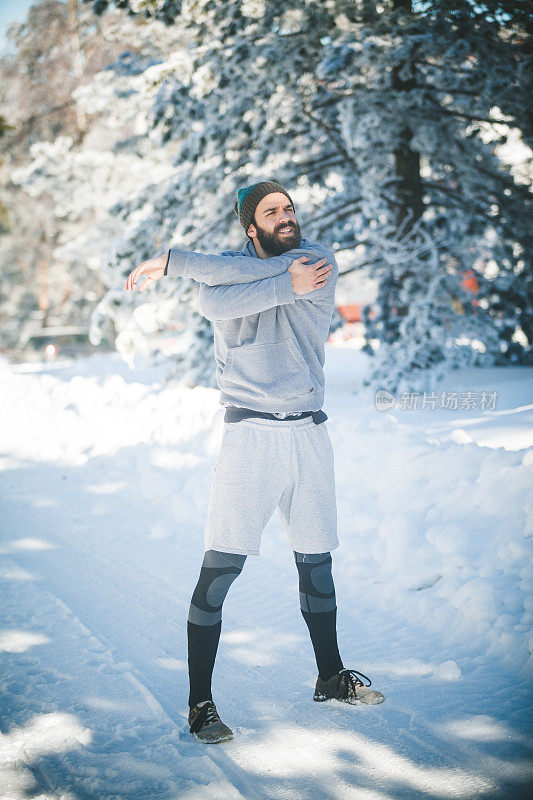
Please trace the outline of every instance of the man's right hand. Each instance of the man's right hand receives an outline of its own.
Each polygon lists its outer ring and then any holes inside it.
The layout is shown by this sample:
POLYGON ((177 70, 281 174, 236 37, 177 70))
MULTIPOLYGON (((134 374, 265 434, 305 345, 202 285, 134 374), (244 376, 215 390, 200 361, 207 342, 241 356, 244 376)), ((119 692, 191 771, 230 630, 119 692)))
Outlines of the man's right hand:
POLYGON ((154 282, 160 279, 164 276, 164 271, 167 259, 167 253, 164 253, 141 263, 129 274, 125 285, 125 289, 130 291, 134 290, 141 275, 145 275, 146 279, 139 287, 139 293, 148 288, 154 282))
POLYGON ((324 258, 311 265, 304 264, 305 261, 309 261, 309 257, 303 256, 294 260, 288 269, 291 275, 293 290, 294 294, 298 295, 305 294, 324 285, 328 276, 331 272, 332 268, 329 264, 324 265, 328 258, 324 258))

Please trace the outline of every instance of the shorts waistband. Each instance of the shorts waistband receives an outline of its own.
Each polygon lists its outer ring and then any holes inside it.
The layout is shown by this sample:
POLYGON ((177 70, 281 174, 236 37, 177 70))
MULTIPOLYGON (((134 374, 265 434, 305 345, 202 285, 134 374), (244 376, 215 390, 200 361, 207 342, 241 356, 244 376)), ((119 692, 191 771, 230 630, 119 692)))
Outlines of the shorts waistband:
POLYGON ((225 411, 224 422, 238 422, 243 419, 254 418, 262 420, 271 420, 277 423, 294 422, 302 420, 312 416, 312 422, 319 424, 329 418, 323 410, 302 412, 284 417, 278 417, 272 413, 258 411, 251 409, 233 406, 228 406, 225 411))

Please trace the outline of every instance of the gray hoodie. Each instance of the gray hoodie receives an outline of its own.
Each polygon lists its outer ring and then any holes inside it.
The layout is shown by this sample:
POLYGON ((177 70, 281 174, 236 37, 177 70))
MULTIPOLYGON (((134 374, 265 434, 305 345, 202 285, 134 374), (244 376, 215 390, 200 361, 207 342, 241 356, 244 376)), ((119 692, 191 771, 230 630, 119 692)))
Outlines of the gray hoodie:
POLYGON ((220 392, 219 403, 273 413, 296 413, 302 411, 317 411, 323 407, 325 383, 323 369, 325 358, 324 345, 327 339, 335 304, 335 288, 338 276, 338 267, 332 252, 322 245, 302 238, 300 246, 281 255, 263 259, 258 257, 253 242, 248 240, 241 251, 225 251, 216 256, 170 248, 166 275, 193 279, 200 282, 199 309, 203 316, 214 322, 214 353, 217 366, 216 379, 220 392), (332 270, 323 286, 303 295, 294 295, 289 265, 300 256, 309 256, 309 267, 325 256, 332 270))

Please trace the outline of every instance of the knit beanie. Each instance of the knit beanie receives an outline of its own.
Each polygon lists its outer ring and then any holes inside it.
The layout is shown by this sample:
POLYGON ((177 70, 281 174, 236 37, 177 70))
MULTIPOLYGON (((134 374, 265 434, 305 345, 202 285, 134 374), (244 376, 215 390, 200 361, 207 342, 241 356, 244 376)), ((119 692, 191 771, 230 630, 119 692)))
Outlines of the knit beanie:
POLYGON ((267 195, 274 192, 280 192, 287 196, 294 208, 294 204, 289 194, 280 184, 275 181, 264 181, 242 188, 237 191, 237 199, 234 204, 234 210, 246 233, 253 218, 257 206, 262 199, 267 195))

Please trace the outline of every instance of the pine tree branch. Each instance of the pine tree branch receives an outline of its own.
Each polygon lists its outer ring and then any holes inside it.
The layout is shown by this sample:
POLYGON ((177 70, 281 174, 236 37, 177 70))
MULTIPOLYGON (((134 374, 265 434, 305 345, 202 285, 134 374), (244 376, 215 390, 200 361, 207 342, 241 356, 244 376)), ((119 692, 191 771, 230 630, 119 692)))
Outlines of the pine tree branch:
POLYGON ((463 67, 465 68, 451 66, 449 63, 441 63, 443 64, 429 62, 423 59, 417 59, 415 58, 412 63, 415 65, 423 65, 442 71, 468 75, 473 77, 474 71, 472 67, 463 67))
POLYGON ((475 97, 480 97, 481 92, 474 90, 466 89, 462 89, 458 87, 443 88, 432 83, 426 82, 421 84, 416 82, 409 88, 422 89, 432 89, 442 94, 459 95, 463 95, 475 97))
POLYGON ((358 202, 360 202, 355 200, 345 204, 353 208, 350 208, 342 213, 336 215, 333 221, 330 221, 325 224, 320 226, 317 231, 317 235, 320 236, 324 233, 324 231, 328 230, 334 222, 336 223, 351 216, 357 209, 352 207, 358 202))
POLYGON ((313 216, 308 219, 308 222, 314 222, 332 215, 337 213, 341 210, 360 202, 362 198, 355 199, 349 200, 330 210, 316 216, 313 216))
MULTIPOLYGON (((504 173, 495 173, 483 166, 478 162, 471 159, 470 165, 483 175, 491 178, 498 183, 516 192, 525 199, 531 200, 532 198, 531 192, 528 187, 516 183, 512 178, 508 178, 504 173)), ((455 141, 456 146, 468 157, 470 156, 466 148, 458 138, 455 141)))
POLYGON ((313 111, 332 105, 341 101, 342 97, 340 96, 335 96, 333 97, 328 97, 324 100, 318 103, 314 103, 312 107, 313 111))
MULTIPOLYGON (((470 115, 460 111, 444 106, 437 100, 435 98, 428 95, 427 99, 432 103, 438 107, 440 111, 450 116, 458 117, 464 119, 475 122, 480 121, 486 122, 492 124, 498 124, 509 125, 513 123, 508 120, 503 120, 491 118, 487 118, 477 115, 470 115)), ((451 93, 446 90, 437 90, 445 93, 451 93)), ((421 86, 417 88, 426 88, 421 86)))
POLYGON ((344 147, 338 140, 338 132, 331 126, 322 120, 309 113, 305 108, 300 109, 304 115, 326 131, 328 137, 333 144, 355 171, 357 166, 355 162, 344 147))
MULTIPOLYGON (((326 161, 329 159, 338 159, 338 154, 331 152, 327 154, 319 157, 315 159, 311 159, 302 162, 298 162, 299 174, 306 174, 301 172, 302 168, 315 167, 319 164, 324 166, 322 162, 326 161)), ((344 163, 336 160, 335 165, 338 163, 344 163)), ((332 166, 328 164, 327 166, 332 166)))
MULTIPOLYGON (((382 257, 378 257, 373 259, 359 263, 341 271, 339 269, 339 279, 344 276, 350 274, 358 272, 363 269, 367 267, 371 267, 377 264, 382 263, 382 257)), ((336 256, 340 252, 353 249, 353 248, 362 242, 354 242, 354 244, 349 246, 343 247, 336 250, 334 254, 336 256)))
MULTIPOLYGON (((458 192, 458 188, 442 184, 436 181, 422 180, 422 184, 423 190, 427 189, 435 189, 449 194, 454 201, 452 205, 459 208, 463 206, 462 197, 458 192)), ((425 208, 435 203, 430 201, 431 202, 425 203, 425 208)))

